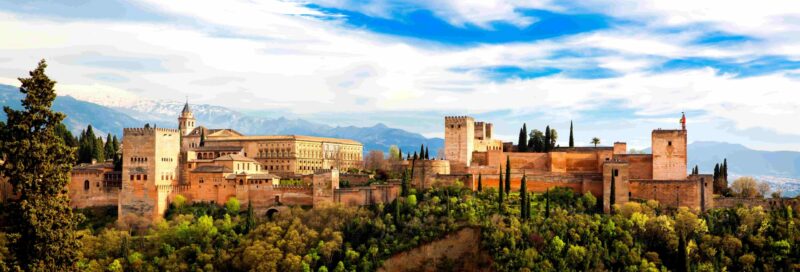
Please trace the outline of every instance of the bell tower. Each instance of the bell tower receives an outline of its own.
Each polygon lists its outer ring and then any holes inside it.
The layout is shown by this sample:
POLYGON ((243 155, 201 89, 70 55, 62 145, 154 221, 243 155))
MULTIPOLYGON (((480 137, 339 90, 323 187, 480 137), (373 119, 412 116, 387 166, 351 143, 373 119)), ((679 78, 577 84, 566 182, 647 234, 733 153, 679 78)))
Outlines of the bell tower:
POLYGON ((188 98, 178 119, 179 125, 179 129, 182 136, 186 136, 195 128, 195 124, 196 120, 193 116, 193 114, 190 108, 188 102, 188 98))

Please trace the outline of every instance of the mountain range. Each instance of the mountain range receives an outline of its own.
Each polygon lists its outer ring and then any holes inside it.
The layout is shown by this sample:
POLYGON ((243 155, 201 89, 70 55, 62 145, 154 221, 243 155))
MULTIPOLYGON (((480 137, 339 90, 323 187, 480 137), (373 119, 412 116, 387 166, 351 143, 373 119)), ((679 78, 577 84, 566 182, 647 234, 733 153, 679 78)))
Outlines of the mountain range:
MULTIPOLYGON (((372 150, 380 150, 387 152, 391 145, 397 145, 403 150, 414 152, 423 144, 427 146, 431 154, 435 154, 445 143, 442 138, 426 138, 420 134, 389 127, 380 123, 370 127, 340 126, 331 126, 299 119, 289 119, 282 117, 273 118, 244 114, 224 107, 209 105, 190 105, 198 124, 211 128, 231 128, 247 135, 268 135, 293 134, 353 139, 363 143, 365 152, 372 150)), ((98 135, 109 133, 121 136, 124 127, 140 127, 147 123, 160 127, 177 127, 177 117, 185 104, 179 102, 169 101, 140 100, 127 103, 111 103, 104 105, 77 99, 70 96, 58 96, 53 105, 53 109, 67 114, 65 124, 76 135, 90 123, 98 135)), ((0 84, 0 104, 16 109, 21 108, 20 101, 23 97, 18 87, 0 84)), ((5 120, 5 114, 0 117, 5 120)))
MULTIPOLYGON (((419 149, 420 144, 426 144, 433 155, 444 146, 444 140, 440 138, 426 138, 420 134, 389 127, 380 123, 370 127, 340 126, 332 126, 299 119, 288 119, 280 116, 266 117, 243 113, 223 107, 211 105, 190 105, 198 124, 211 128, 231 128, 248 135, 269 135, 294 134, 354 139, 363 143, 365 152, 372 150, 381 150, 386 152, 391 145, 397 145, 403 150, 412 152, 419 149)), ((793 195, 800 193, 800 152, 786 151, 764 151, 754 150, 738 144, 702 141, 688 144, 689 159, 688 164, 689 168, 698 165, 702 173, 713 173, 714 165, 727 158, 730 176, 754 176, 767 181, 793 195)), ((147 123, 161 127, 177 127, 177 115, 183 107, 183 103, 172 101, 139 100, 122 103, 96 101, 92 102, 77 99, 70 96, 57 96, 53 108, 67 115, 65 123, 75 135, 91 123, 96 132, 103 134, 110 133, 120 136, 124 127, 139 127, 147 123)), ((21 107, 19 102, 23 97, 16 86, 0 85, 0 103, 16 109, 21 107)), ((4 113, 0 118, 5 119, 4 113)))

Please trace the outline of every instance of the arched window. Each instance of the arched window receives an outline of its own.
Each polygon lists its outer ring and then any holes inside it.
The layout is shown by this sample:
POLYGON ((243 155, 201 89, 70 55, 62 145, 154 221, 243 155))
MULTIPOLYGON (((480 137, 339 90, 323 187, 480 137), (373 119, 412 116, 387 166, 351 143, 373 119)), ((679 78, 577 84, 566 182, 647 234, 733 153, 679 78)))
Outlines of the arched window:
POLYGON ((244 184, 242 179, 239 180, 239 185, 243 185, 244 184))
POLYGON ((90 182, 87 180, 85 180, 84 185, 84 190, 88 191, 90 188, 90 182))

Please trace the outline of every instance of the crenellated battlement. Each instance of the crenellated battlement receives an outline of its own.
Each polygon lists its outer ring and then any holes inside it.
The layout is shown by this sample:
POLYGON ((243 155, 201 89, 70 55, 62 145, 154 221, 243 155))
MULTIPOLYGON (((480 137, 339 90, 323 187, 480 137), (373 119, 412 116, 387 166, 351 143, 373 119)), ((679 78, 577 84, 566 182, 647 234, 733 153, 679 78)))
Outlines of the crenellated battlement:
POLYGON ((174 133, 179 133, 179 129, 159 128, 152 127, 148 128, 123 128, 123 135, 136 135, 149 134, 157 132, 174 133))

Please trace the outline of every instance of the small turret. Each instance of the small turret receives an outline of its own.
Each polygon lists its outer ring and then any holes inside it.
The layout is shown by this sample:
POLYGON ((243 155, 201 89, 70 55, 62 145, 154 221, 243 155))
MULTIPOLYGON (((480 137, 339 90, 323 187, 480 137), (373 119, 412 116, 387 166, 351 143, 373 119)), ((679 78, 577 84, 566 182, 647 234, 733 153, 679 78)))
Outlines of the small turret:
POLYGON ((179 123, 179 129, 182 135, 186 136, 195 128, 195 124, 196 120, 193 116, 193 114, 188 103, 188 99, 184 106, 178 119, 179 123))

